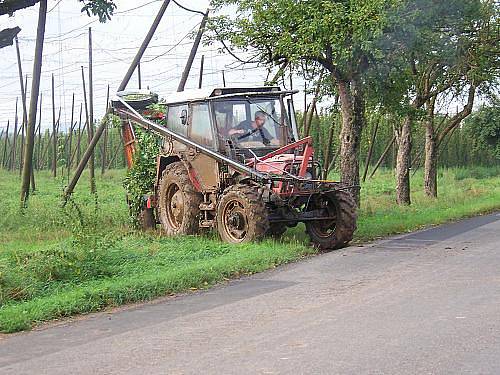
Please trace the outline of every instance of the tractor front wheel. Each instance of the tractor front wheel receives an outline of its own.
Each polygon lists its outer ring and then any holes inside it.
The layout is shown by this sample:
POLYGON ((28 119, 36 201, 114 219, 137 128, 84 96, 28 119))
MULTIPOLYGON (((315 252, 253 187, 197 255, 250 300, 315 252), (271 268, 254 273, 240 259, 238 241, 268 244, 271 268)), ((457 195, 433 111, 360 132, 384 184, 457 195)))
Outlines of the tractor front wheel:
POLYGON ((202 195, 195 190, 190 180, 185 167, 181 162, 176 162, 167 166, 163 172, 160 182, 158 195, 159 195, 158 207, 159 213, 159 220, 166 235, 170 236, 179 235, 193 235, 199 232, 200 205, 202 201, 202 195))
POLYGON ((262 239, 268 230, 269 226, 268 215, 266 207, 258 195, 255 188, 245 185, 240 184, 230 187, 225 191, 220 199, 217 210, 217 229, 222 240, 229 243, 240 243, 253 241, 262 239))
POLYGON ((354 231, 356 230, 356 221, 357 217, 356 208, 356 204, 350 192, 346 190, 339 190, 334 192, 313 196, 311 200, 311 209, 322 209, 333 220, 315 220, 306 222, 306 230, 313 244, 321 250, 328 250, 341 248, 345 246, 352 240, 354 231))

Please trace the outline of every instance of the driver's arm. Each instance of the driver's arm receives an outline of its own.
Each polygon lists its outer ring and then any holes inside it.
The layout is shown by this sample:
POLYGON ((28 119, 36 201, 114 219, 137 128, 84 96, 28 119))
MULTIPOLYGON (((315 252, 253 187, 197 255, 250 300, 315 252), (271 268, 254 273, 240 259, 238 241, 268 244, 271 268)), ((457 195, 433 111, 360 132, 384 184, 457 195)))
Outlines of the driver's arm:
POLYGON ((244 134, 246 132, 242 129, 233 128, 229 130, 228 133, 230 135, 240 134, 244 134))
POLYGON ((245 121, 243 121, 241 122, 233 128, 228 131, 228 135, 232 136, 233 135, 240 135, 244 134, 248 131, 247 128, 245 121))

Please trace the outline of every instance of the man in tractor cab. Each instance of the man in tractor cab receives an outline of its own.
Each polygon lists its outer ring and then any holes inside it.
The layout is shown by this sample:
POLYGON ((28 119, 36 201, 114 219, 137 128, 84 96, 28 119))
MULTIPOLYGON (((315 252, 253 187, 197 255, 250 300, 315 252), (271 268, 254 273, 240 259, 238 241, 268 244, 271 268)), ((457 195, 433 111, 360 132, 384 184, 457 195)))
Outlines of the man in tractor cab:
POLYGON ((266 120, 267 116, 265 112, 261 111, 256 111, 254 120, 245 120, 241 122, 235 127, 228 131, 228 135, 232 136, 236 136, 237 139, 243 141, 247 140, 252 141, 262 141, 265 145, 269 145, 273 137, 264 127, 266 120))

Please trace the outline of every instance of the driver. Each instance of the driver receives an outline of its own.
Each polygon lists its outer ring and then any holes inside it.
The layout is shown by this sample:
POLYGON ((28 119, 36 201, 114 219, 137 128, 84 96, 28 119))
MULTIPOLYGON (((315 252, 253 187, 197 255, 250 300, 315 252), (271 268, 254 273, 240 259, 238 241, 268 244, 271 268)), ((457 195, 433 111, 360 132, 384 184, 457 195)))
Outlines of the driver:
POLYGON ((255 118, 253 121, 249 120, 245 120, 241 122, 235 127, 227 132, 231 136, 236 135, 238 140, 241 140, 247 138, 254 141, 262 141, 266 145, 270 144, 270 142, 273 138, 271 134, 263 127, 266 121, 266 113, 262 111, 257 111, 255 114, 255 118))

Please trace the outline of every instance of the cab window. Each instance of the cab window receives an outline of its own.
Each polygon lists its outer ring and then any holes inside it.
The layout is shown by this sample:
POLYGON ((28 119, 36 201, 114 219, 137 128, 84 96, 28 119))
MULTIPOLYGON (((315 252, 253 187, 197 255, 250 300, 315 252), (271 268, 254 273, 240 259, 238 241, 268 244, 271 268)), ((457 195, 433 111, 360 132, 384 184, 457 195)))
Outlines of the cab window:
POLYGON ((210 119, 209 111, 207 103, 195 103, 191 105, 190 132, 190 138, 194 141, 207 146, 213 146, 213 134, 210 119))
POLYGON ((187 135, 187 112, 188 108, 186 104, 180 105, 174 105, 168 107, 167 118, 167 127, 171 130, 181 135, 187 135))

